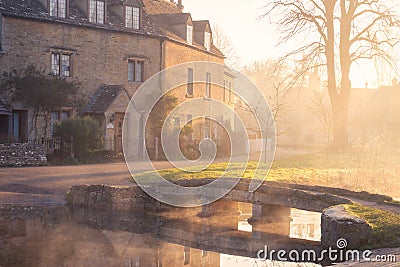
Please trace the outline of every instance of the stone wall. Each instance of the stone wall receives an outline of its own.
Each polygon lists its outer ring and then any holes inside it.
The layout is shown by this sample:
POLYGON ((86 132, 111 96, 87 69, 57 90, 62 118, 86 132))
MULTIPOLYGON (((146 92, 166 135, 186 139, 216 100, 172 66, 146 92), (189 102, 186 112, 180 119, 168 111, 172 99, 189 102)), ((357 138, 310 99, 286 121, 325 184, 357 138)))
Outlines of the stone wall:
POLYGON ((46 149, 44 145, 20 144, 0 144, 0 167, 15 166, 37 166, 46 165, 47 163, 46 153, 46 149))
POLYGON ((348 249, 354 249, 358 248, 363 244, 367 242, 369 238, 371 228, 366 221, 360 218, 350 214, 346 211, 344 207, 340 206, 336 206, 328 209, 323 212, 321 218, 321 241, 323 245, 334 248, 335 249, 338 245, 343 246, 348 249), (344 239, 346 240, 346 242, 339 244, 339 240, 344 239))

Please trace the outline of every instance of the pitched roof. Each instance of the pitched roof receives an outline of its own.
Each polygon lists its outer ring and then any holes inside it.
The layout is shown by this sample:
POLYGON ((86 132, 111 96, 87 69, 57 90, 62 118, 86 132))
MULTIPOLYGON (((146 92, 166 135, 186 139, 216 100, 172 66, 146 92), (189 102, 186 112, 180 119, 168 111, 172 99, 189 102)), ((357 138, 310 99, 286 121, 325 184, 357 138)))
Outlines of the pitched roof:
MULTIPOLYGON (((167 36, 169 39, 177 41, 181 43, 186 43, 186 39, 185 41, 175 30, 173 26, 179 24, 186 24, 189 18, 191 18, 190 13, 178 13, 174 14, 161 14, 151 15, 150 17, 160 28, 167 36)), ((224 57, 224 54, 213 44, 211 44, 210 52, 220 57, 224 57)), ((192 45, 202 50, 206 49, 202 44, 198 44, 194 39, 192 45)), ((202 27, 204 23, 209 21, 199 21, 202 27)), ((196 27, 196 21, 193 21, 194 26, 196 27)))
POLYGON ((157 14, 150 16, 153 18, 157 20, 161 25, 166 26, 171 26, 181 24, 187 24, 188 19, 192 17, 191 16, 190 13, 175 13, 171 14, 157 14))
POLYGON ((144 12, 150 15, 161 14, 173 14, 180 13, 182 12, 180 8, 175 4, 167 0, 142 0, 142 1, 144 5, 144 12))
MULTIPOLYGON (((110 0, 112 4, 119 3, 135 2, 139 5, 143 5, 142 26, 140 30, 125 27, 125 22, 114 13, 111 8, 107 8, 107 18, 105 24, 100 24, 92 23, 80 9, 77 3, 78 0, 69 0, 69 10, 67 18, 63 18, 50 16, 48 11, 44 7, 39 0, 0 0, 0 12, 5 15, 29 19, 33 19, 58 23, 64 23, 77 26, 84 26, 88 27, 126 32, 151 36, 159 38, 166 38, 186 45, 186 41, 173 32, 164 24, 164 20, 159 21, 156 16, 164 14, 169 14, 171 20, 181 21, 190 16, 190 13, 182 13, 182 11, 176 4, 166 0, 110 0)), ((224 57, 223 53, 213 45, 210 52, 220 57, 224 57)), ((205 50, 203 46, 198 44, 194 44, 195 47, 205 50)))
POLYGON ((84 113, 89 114, 102 114, 106 112, 109 107, 118 96, 123 89, 124 89, 124 85, 101 85, 99 88, 92 97, 84 111, 84 113))
POLYGON ((147 14, 143 14, 142 28, 138 30, 125 27, 124 23, 111 9, 107 8, 107 18, 105 24, 100 24, 92 23, 79 8, 76 0, 70 0, 69 11, 67 18, 56 17, 50 16, 48 11, 44 7, 38 0, 0 0, 0 12, 4 15, 19 17, 30 19, 35 19, 54 22, 71 24, 77 26, 87 26, 95 28, 117 30, 117 31, 130 32, 146 35, 151 35, 159 37, 166 37, 165 33, 161 31, 159 27, 150 20, 147 14))
POLYGON ((205 31, 207 26, 208 24, 209 26, 209 21, 207 20, 201 20, 197 21, 193 21, 193 22, 195 29, 205 31))
POLYGON ((11 114, 11 110, 7 108, 5 104, 4 103, 0 97, 0 115, 5 115, 10 116, 11 114))

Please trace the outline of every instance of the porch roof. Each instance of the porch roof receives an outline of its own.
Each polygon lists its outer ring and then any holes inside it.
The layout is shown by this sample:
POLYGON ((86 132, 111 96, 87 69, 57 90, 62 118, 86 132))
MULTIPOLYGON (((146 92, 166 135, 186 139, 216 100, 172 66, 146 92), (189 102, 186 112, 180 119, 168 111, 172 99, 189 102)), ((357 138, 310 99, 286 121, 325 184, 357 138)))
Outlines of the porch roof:
POLYGON ((84 111, 84 113, 89 114, 104 114, 113 102, 124 88, 124 86, 122 85, 101 85, 94 95, 93 96, 84 111))

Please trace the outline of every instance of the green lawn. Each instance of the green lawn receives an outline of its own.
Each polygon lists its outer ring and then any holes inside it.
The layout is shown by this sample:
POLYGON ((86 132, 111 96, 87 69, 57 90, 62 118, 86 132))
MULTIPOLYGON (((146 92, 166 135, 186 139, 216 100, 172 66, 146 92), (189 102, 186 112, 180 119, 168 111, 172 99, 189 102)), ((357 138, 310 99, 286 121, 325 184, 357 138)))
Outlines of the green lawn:
MULTIPOLYGON (((398 168, 400 161, 400 156, 380 157, 373 155, 348 154, 342 155, 336 154, 332 154, 328 156, 324 153, 310 154, 292 157, 288 159, 275 161, 266 178, 267 181, 274 181, 312 185, 317 185, 341 188, 357 191, 367 191, 371 193, 375 193, 384 194, 400 198, 400 169, 398 168)), ((203 171, 195 173, 187 172, 177 169, 169 169, 157 171, 165 178, 172 181, 202 179, 215 179, 221 176, 229 163, 216 163, 211 165, 203 171)), ((241 175, 244 165, 243 163, 232 163, 233 167, 227 176, 232 177, 252 178, 257 167, 257 162, 250 162, 247 166, 245 172, 241 175)), ((137 174, 136 176, 150 179, 152 172, 137 174)), ((269 165, 260 164, 260 169, 265 169, 269 165)), ((261 178, 265 177, 267 173, 263 172, 261 178)))
POLYGON ((369 243, 364 248, 380 248, 387 247, 389 248, 400 247, 400 215, 394 214, 390 212, 363 206, 358 204, 352 204, 350 205, 344 205, 345 209, 349 212, 365 220, 371 227, 371 233, 369 243))

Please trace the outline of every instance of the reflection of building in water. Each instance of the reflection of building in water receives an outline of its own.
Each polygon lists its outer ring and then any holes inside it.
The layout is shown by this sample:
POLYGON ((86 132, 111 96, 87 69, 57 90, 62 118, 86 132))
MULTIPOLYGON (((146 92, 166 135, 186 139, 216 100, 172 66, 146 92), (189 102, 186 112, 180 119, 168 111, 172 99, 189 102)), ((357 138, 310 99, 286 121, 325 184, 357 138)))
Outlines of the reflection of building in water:
POLYGON ((301 238, 310 240, 321 241, 321 214, 316 212, 302 211, 295 209, 291 209, 291 213, 292 221, 290 225, 290 238, 301 238))
POLYGON ((237 202, 222 200, 201 209, 172 209, 161 214, 149 213, 139 215, 135 212, 119 210, 107 211, 59 208, 42 210, 16 210, 13 214, 23 214, 18 217, 0 214, 0 266, 108 266, 152 267, 169 266, 219 266, 221 258, 220 253, 248 257, 253 257, 267 244, 273 249, 291 248, 302 249, 318 249, 319 242, 308 242, 305 246, 302 239, 310 237, 318 238, 318 213, 310 213, 274 205, 253 205, 252 216, 254 222, 252 232, 238 231, 238 224, 240 216, 239 210, 249 212, 248 205, 241 205, 240 210, 237 202))
POLYGON ((0 233, 2 238, 0 242, 0 266, 108 266, 145 267, 176 266, 219 266, 220 258, 219 253, 206 251, 160 241, 149 234, 137 234, 120 231, 101 231, 82 225, 70 223, 62 223, 54 225, 48 222, 45 217, 39 218, 35 217, 28 219, 0 219, 0 233))

